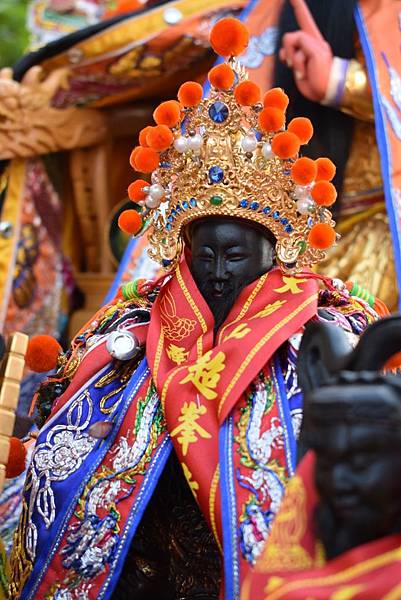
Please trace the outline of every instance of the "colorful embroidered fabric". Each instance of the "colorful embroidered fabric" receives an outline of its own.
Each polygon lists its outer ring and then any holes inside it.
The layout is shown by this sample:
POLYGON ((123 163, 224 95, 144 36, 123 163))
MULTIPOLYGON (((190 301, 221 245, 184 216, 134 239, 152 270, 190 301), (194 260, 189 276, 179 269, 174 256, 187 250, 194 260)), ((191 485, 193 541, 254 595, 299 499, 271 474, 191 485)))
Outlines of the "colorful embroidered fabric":
MULTIPOLYGON (((317 289, 313 278, 286 278, 276 269, 245 289, 219 333, 216 347, 209 349, 214 331, 211 316, 189 273, 184 262, 173 278, 164 284, 152 308, 150 326, 146 324, 147 309, 119 299, 97 314, 88 327, 75 340, 66 365, 58 376, 71 383, 55 403, 51 417, 40 432, 25 485, 23 512, 13 549, 11 592, 21 598, 110 597, 115 587, 136 530, 173 446, 186 478, 223 553, 225 598, 238 598, 241 580, 260 554, 284 492, 284 488, 295 467, 295 431, 299 428, 301 403, 294 370, 297 340, 304 324, 317 313, 317 289), (117 326, 134 333, 143 344, 148 336, 147 358, 125 362, 111 361, 106 346, 108 334, 117 326), (110 432, 102 441, 90 435, 92 425, 110 422, 110 432), (250 364, 246 359, 247 353, 253 357, 250 364)), ((326 306, 336 311, 341 320, 345 314, 348 330, 354 331, 374 317, 346 301, 346 293, 334 292, 323 299, 326 306)))

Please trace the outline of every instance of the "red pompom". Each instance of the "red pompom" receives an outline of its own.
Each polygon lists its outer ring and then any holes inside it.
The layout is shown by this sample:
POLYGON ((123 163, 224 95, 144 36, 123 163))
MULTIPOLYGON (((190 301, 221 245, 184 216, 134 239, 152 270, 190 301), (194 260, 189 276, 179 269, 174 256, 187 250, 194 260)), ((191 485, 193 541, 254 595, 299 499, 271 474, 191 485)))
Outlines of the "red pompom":
POLYGON ((330 181, 334 178, 336 171, 336 167, 332 161, 328 158, 323 157, 316 159, 317 170, 317 174, 316 179, 320 181, 321 180, 330 181))
POLYGON ((11 437, 9 441, 10 442, 10 446, 8 459, 6 467, 6 472, 5 474, 6 478, 13 478, 18 476, 23 473, 26 467, 26 462, 27 452, 25 447, 21 440, 15 437, 11 437))
POLYGON ((55 338, 47 335, 37 335, 30 338, 25 359, 26 364, 30 370, 40 373, 49 371, 54 369, 57 365, 58 358, 62 350, 60 345, 55 338))
POLYGON ((142 218, 140 214, 136 210, 130 209, 125 211, 121 213, 118 219, 118 225, 121 230, 130 235, 135 235, 141 230, 142 226, 142 218))
POLYGON ((317 249, 324 250, 330 247, 335 243, 336 239, 336 235, 335 231, 329 224, 325 223, 319 223, 314 225, 310 231, 308 237, 308 241, 311 247, 317 249))
POLYGON ((148 145, 147 138, 148 133, 154 128, 150 126, 147 126, 141 130, 139 134, 139 140, 140 146, 145 147, 149 146, 148 145))
POLYGON ((262 110, 259 115, 258 120, 259 126, 262 131, 267 133, 271 132, 275 132, 283 128, 285 124, 285 116, 284 112, 276 108, 269 107, 262 110))
POLYGON ((131 201, 136 202, 143 200, 147 194, 143 190, 143 188, 150 185, 148 182, 142 179, 137 179, 129 185, 128 190, 128 196, 131 201))
POLYGON ((174 137, 172 131, 165 125, 158 125, 155 127, 151 128, 147 135, 147 140, 149 147, 157 151, 162 152, 168 149, 171 145, 173 141, 174 137))
POLYGON ((302 144, 307 144, 313 136, 313 126, 309 118, 302 117, 297 117, 292 119, 287 128, 291 132, 295 134, 299 139, 302 144))
POLYGON ((315 202, 320 206, 331 206, 336 200, 337 196, 337 192, 333 184, 327 181, 319 181, 312 187, 311 195, 315 202))
POLYGON ((266 92, 263 101, 264 107, 270 107, 277 108, 285 112, 287 108, 289 103, 289 99, 288 97, 281 88, 273 88, 266 92))
POLYGON ((294 134, 290 132, 287 131, 276 134, 271 143, 273 153, 277 156, 282 159, 288 159, 293 157, 299 152, 300 146, 300 142, 298 137, 294 134))
POLYGON ((129 161, 132 168, 135 169, 136 169, 135 160, 137 155, 141 148, 141 146, 137 146, 132 150, 129 161))
POLYGON ((159 163, 159 155, 156 151, 151 148, 143 148, 141 147, 135 155, 134 158, 134 162, 136 170, 143 173, 150 173, 158 167, 159 163))
POLYGON ((235 75, 233 69, 227 64, 223 63, 214 67, 209 71, 208 78, 211 85, 217 89, 225 91, 230 89, 233 85, 235 80, 235 75))
POLYGON ((228 17, 220 20, 213 27, 210 34, 210 42, 213 49, 216 53, 224 57, 237 56, 241 54, 247 48, 249 41, 249 33, 245 25, 240 21, 232 17, 228 17))
POLYGON ((252 106, 256 104, 260 101, 261 97, 261 91, 259 86, 255 83, 251 81, 243 81, 237 85, 234 91, 234 95, 236 100, 239 105, 246 106, 252 106))
POLYGON ((189 81, 182 84, 179 89, 177 96, 179 101, 183 106, 188 107, 193 107, 197 106, 201 102, 203 95, 203 88, 198 82, 189 81))
POLYGON ((181 107, 180 103, 174 100, 170 100, 161 103, 155 110, 153 114, 153 118, 158 125, 165 125, 171 128, 175 127, 180 123, 181 119, 181 107))
POLYGON ((291 170, 291 174, 293 181, 297 184, 302 186, 307 185, 311 183, 315 180, 317 172, 317 167, 315 161, 307 157, 301 157, 294 163, 291 170))

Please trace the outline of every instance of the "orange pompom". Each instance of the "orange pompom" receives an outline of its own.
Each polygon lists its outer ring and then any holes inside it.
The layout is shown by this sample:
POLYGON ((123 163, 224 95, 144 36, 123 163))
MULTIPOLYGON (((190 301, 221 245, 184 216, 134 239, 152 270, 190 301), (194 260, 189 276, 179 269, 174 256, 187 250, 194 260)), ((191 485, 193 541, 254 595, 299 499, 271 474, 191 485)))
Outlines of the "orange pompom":
POLYGON ((240 21, 232 17, 228 17, 220 20, 213 27, 210 34, 210 42, 213 49, 216 53, 224 57, 235 56, 241 55, 247 47, 249 42, 249 33, 245 25, 240 21))
POLYGON ((126 210, 121 213, 118 219, 118 225, 121 230, 126 233, 130 235, 134 235, 138 233, 142 227, 142 218, 140 214, 135 210, 129 209, 131 210, 126 210))
POLYGON ((311 191, 311 195, 315 202, 320 206, 331 206, 335 202, 337 197, 337 193, 336 189, 333 184, 327 181, 318 181, 314 186, 311 191))
POLYGON ((148 145, 153 149, 160 152, 167 150, 171 145, 174 139, 172 131, 165 125, 158 125, 155 127, 151 128, 147 136, 148 145))
POLYGON ((302 186, 310 184, 311 182, 315 180, 317 172, 317 166, 315 162, 311 159, 307 157, 303 157, 296 160, 291 169, 291 174, 293 181, 297 184, 302 186))
POLYGON ((238 104, 244 106, 252 106, 256 104, 260 101, 261 97, 261 91, 259 86, 255 83, 251 81, 243 81, 237 85, 234 91, 235 98, 238 104))
POLYGON ((143 187, 151 185, 148 182, 142 179, 137 179, 129 185, 128 190, 128 196, 131 201, 137 202, 145 198, 147 194, 143 191, 143 187))
POLYGON ((266 92, 263 101, 264 107, 270 107, 277 108, 283 111, 287 109, 289 103, 289 99, 288 97, 281 88, 273 88, 266 92))
POLYGON ((181 119, 181 107, 180 103, 174 100, 170 100, 161 103, 155 110, 153 114, 153 118, 158 125, 165 125, 171 128, 175 127, 180 123, 181 119))
POLYGON ((134 169, 138 168, 136 166, 135 160, 138 153, 141 148, 141 146, 137 146, 132 150, 129 161, 132 168, 134 169))
POLYGON ((308 241, 311 247, 322 250, 326 249, 330 247, 335 243, 336 239, 336 235, 335 231, 329 224, 325 223, 319 223, 314 225, 310 231, 308 237, 308 241))
POLYGON ((259 126, 262 131, 267 132, 275 132, 283 128, 285 124, 285 116, 284 112, 276 108, 269 107, 262 110, 259 115, 258 120, 259 126))
POLYGON ((146 173, 150 173, 156 169, 159 164, 159 154, 152 148, 144 148, 140 147, 134 158, 134 161, 136 170, 140 172, 146 173))
POLYGON ((188 81, 180 86, 177 96, 179 101, 183 106, 188 107, 193 107, 197 106, 201 102, 203 95, 203 88, 198 82, 188 81))
POLYGON ((58 358, 63 349, 55 338, 47 335, 37 335, 30 338, 27 351, 25 358, 26 364, 30 370, 39 373, 46 372, 54 369, 57 365, 58 358))
POLYGON ((297 117, 292 119, 287 128, 291 132, 295 134, 299 139, 302 144, 307 144, 313 136, 313 126, 309 118, 302 117, 297 117))
POLYGON ((149 132, 154 128, 150 126, 147 126, 141 130, 139 134, 139 142, 142 147, 148 147, 147 136, 149 132))
POLYGON ((320 181, 321 180, 330 181, 334 178, 336 171, 336 167, 332 161, 328 158, 323 157, 316 159, 317 170, 317 174, 316 179, 320 181))
POLYGON ((395 370, 401 369, 401 352, 397 352, 399 353, 394 354, 391 358, 387 360, 383 368, 383 370, 387 371, 388 370, 394 371, 395 370))
POLYGON ((286 131, 277 134, 273 139, 271 144, 273 153, 277 156, 282 159, 288 159, 293 157, 299 152, 300 146, 300 142, 298 137, 294 134, 290 132, 286 131))
POLYGON ((235 80, 235 76, 234 72, 231 67, 227 64, 223 63, 214 67, 209 71, 208 78, 211 85, 215 88, 219 90, 226 90, 230 89, 233 85, 235 80))
POLYGON ((6 469, 5 478, 14 478, 18 476, 23 473, 26 467, 26 462, 27 452, 25 446, 20 439, 15 437, 11 437, 9 441, 10 443, 9 454, 6 469))

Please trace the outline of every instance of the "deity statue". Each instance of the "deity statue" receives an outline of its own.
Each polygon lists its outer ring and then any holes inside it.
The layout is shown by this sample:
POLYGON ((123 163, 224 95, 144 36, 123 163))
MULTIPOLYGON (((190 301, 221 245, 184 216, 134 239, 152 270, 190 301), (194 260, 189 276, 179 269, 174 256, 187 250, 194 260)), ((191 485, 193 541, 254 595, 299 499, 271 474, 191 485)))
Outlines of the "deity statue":
POLYGON ((401 349, 401 318, 397 316, 379 321, 366 330, 355 349, 351 349, 342 331, 327 324, 315 323, 308 326, 301 343, 298 366, 301 386, 305 389, 305 404, 303 430, 303 446, 309 449, 289 487, 263 555, 241 598, 299 599, 311 596, 318 600, 352 593, 351 597, 360 599, 392 597, 400 587, 399 562, 401 535, 400 483, 397 474, 401 468, 401 376, 392 372, 383 373, 383 366, 393 366, 386 361, 401 349), (284 541, 289 531, 298 532, 290 541, 299 551, 289 560, 284 541), (301 502, 294 511, 294 502, 301 498, 301 502))
MULTIPOLYGON (((302 399, 296 372, 298 347, 307 322, 331 321, 355 340, 383 311, 382 304, 351 295, 344 283, 316 276, 311 269, 337 241, 330 207, 335 202, 334 165, 330 160, 299 157, 300 150, 313 136, 313 126, 306 117, 286 121, 287 96, 282 90, 272 89, 264 95, 237 58, 249 45, 249 32, 242 22, 229 16, 216 22, 210 34, 211 47, 226 60, 209 70, 210 94, 195 80, 181 84, 176 99, 160 103, 153 113, 154 124, 144 127, 130 156, 131 167, 148 178, 135 178, 128 189, 131 206, 119 216, 119 227, 133 236, 148 234, 150 254, 165 273, 153 282, 144 278, 129 282, 79 330, 67 352, 54 355, 55 373, 40 386, 35 401, 40 428, 26 477, 20 523, 15 535, 11 563, 10 595, 19 598, 134 598, 238 599, 242 581, 262 553, 287 486, 295 472, 297 439, 302 421, 302 399), (307 212, 300 207, 298 193, 309 185, 314 203, 307 212)), ((41 336, 31 342, 26 361, 49 369, 50 342, 41 336)))

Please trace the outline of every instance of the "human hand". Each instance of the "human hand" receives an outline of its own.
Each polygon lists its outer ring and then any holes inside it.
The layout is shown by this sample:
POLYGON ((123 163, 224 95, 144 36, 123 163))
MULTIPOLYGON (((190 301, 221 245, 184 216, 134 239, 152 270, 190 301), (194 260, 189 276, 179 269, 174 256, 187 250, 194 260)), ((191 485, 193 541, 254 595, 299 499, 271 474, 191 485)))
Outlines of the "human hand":
POLYGON ((297 31, 284 34, 279 55, 280 59, 293 69, 295 82, 300 92, 309 100, 320 102, 326 95, 333 58, 333 54, 330 46, 323 37, 310 12, 305 0, 289 0, 294 10, 296 19, 300 29, 297 31))

